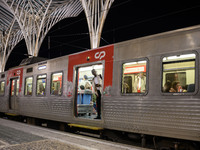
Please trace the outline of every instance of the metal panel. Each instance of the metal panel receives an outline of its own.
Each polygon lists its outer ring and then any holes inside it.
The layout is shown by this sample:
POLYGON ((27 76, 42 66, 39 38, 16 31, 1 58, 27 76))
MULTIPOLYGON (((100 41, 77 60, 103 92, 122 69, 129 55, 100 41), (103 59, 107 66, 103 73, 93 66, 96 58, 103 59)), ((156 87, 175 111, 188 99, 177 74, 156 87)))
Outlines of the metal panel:
POLYGON ((7 97, 6 98, 7 93, 6 80, 7 76, 7 72, 4 72, 4 73, 0 73, 0 83, 1 81, 5 81, 5 91, 4 96, 0 96, 0 112, 6 112, 8 108, 7 97), (3 78, 1 78, 1 75, 4 74, 5 74, 5 77, 3 78))
POLYGON ((200 26, 189 28, 142 38, 128 41, 121 43, 115 45, 114 58, 114 71, 112 93, 112 98, 105 98, 104 101, 103 107, 105 123, 105 128, 134 132, 138 133, 155 135, 194 140, 200 140, 200 96, 199 92, 193 95, 175 96, 170 95, 166 96, 161 93, 161 80, 162 74, 161 70, 162 60, 161 58, 165 55, 176 53, 191 52, 191 50, 196 50, 199 54, 200 40, 200 26), (122 62, 126 60, 132 60, 136 58, 143 58, 146 57, 149 59, 149 78, 147 79, 149 83, 149 90, 147 96, 127 96, 121 95, 121 73, 122 62))
POLYGON ((67 85, 67 78, 68 60, 68 56, 64 56, 59 58, 42 62, 24 67, 25 70, 28 68, 33 67, 33 72, 31 73, 27 73, 24 70, 24 82, 23 82, 25 85, 25 78, 31 76, 35 77, 34 78, 33 83, 33 95, 31 96, 24 96, 24 93, 21 93, 22 97, 20 99, 20 114, 22 115, 35 117, 60 121, 70 121, 71 119, 71 112, 72 104, 71 99, 70 99, 66 97, 67 85), (63 73, 63 95, 59 96, 50 95, 51 76, 53 72, 58 72, 60 71, 64 72, 63 73), (46 91, 46 95, 44 97, 42 96, 36 96, 36 85, 37 75, 43 74, 46 73, 47 75, 46 91), (46 66, 46 69, 41 70, 37 69, 41 66, 46 66))

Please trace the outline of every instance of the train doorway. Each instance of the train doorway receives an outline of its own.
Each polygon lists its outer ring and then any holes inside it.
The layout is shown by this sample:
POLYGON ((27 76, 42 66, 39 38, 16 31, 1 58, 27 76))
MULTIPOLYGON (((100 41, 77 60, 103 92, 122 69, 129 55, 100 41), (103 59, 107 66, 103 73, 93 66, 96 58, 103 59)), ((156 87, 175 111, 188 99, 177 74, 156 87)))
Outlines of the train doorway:
POLYGON ((10 82, 10 87, 9 102, 9 109, 12 110, 17 111, 18 109, 18 103, 17 99, 19 94, 19 79, 17 78, 13 79, 11 79, 10 82))
POLYGON ((76 79, 76 93, 75 108, 76 112, 75 113, 78 118, 93 119, 101 119, 101 98, 103 78, 102 79, 103 69, 103 65, 101 64, 97 64, 93 65, 80 67, 77 68, 76 79))

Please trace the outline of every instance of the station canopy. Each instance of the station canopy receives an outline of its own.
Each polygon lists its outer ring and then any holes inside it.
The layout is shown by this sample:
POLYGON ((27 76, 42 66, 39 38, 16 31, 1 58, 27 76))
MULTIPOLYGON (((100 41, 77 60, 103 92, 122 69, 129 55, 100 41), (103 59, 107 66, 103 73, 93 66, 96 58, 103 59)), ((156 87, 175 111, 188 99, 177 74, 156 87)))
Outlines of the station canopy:
MULTIPOLYGON (((28 24, 22 24, 25 22, 30 22, 31 17, 32 17, 31 21, 35 21, 38 26, 43 26, 43 30, 46 29, 49 31, 51 27, 61 20, 69 17, 73 17, 79 15, 83 10, 81 4, 79 0, 0 0, 0 39, 1 37, 0 44, 0 51, 4 50, 1 48, 4 43, 3 42, 2 37, 11 36, 16 36, 16 34, 21 34, 22 36, 19 40, 23 39, 25 37, 20 33, 24 31, 27 32, 26 29, 28 24), (37 16, 40 23, 38 24, 36 20, 37 16), (50 27, 48 23, 52 25, 50 27), (41 23, 41 20, 43 24, 39 24, 41 23)), ((38 29, 33 29, 33 25, 32 27, 32 31, 30 32, 33 32, 38 29)), ((31 34, 35 34, 33 33, 29 33, 29 35, 31 34)), ((40 29, 42 33, 43 31, 40 29)))
POLYGON ((9 56, 16 45, 24 38, 27 48, 28 56, 33 56, 37 57, 41 45, 44 39, 50 30, 55 24, 64 19, 78 16, 83 10, 83 8, 80 0, 0 0, 0 72, 4 71, 6 62, 9 56))
POLYGON ((4 71, 5 65, 8 58, 10 54, 16 45, 24 38, 29 56, 37 57, 39 53, 40 48, 44 39, 51 28, 57 23, 65 18, 74 17, 78 16, 84 9, 85 12, 89 29, 91 45, 91 48, 97 48, 100 44, 100 39, 103 26, 106 17, 109 9, 114 1, 115 0, 0 0, 0 72, 4 71))

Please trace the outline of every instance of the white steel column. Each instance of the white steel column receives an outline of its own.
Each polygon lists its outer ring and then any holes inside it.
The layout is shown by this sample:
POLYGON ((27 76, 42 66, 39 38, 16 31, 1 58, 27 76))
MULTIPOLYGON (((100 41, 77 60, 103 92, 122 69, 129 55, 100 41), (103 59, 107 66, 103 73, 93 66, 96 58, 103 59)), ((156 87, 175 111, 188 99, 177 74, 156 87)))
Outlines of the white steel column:
POLYGON ((81 6, 81 4, 79 0, 3 0, 13 14, 17 21, 23 34, 25 41, 27 46, 28 54, 37 57, 39 52, 40 47, 46 35, 50 29, 51 27, 64 18, 77 16, 83 10, 81 6))
POLYGON ((14 19, 11 24, 11 25, 4 33, 0 33, 0 44, 1 42, 0 49, 0 72, 3 72, 5 70, 5 66, 9 56, 10 56, 11 53, 13 49, 17 44, 17 43, 23 39, 23 34, 22 36, 21 30, 13 30, 13 27, 15 23, 15 19, 14 19))
POLYGON ((92 49, 95 48, 99 47, 100 43, 101 35, 104 23, 109 10, 111 6, 114 1, 115 0, 80 0, 84 9, 86 16, 87 19, 90 36, 91 47, 92 49))
POLYGON ((3 72, 4 70, 2 66, 4 61, 3 59, 4 53, 4 46, 3 42, 4 44, 3 37, 3 33, 0 33, 0 72, 3 72))
POLYGON ((38 47, 38 43, 40 35, 41 30, 41 26, 44 20, 44 18, 48 11, 48 9, 51 4, 52 0, 44 1, 36 1, 18 0, 19 1, 11 0, 5 0, 6 3, 15 17, 19 25, 22 32, 27 46, 28 54, 35 56, 37 55, 38 47))

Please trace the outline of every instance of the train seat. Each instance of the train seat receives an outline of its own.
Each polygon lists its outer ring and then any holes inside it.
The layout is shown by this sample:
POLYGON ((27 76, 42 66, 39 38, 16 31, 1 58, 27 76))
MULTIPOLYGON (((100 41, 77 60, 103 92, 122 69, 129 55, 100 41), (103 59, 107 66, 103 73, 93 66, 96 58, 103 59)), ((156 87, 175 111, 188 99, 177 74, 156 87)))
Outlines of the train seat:
POLYGON ((81 94, 78 94, 77 97, 77 104, 82 104, 83 102, 82 103, 83 99, 81 94))
POLYGON ((83 102, 82 100, 83 103, 81 104, 90 104, 92 98, 92 94, 84 94, 83 97, 83 102))
POLYGON ((189 84, 187 88, 187 92, 194 92, 195 90, 195 84, 189 84))

